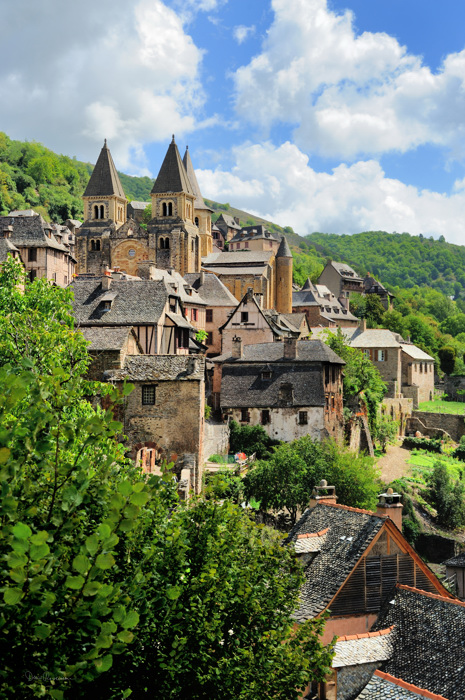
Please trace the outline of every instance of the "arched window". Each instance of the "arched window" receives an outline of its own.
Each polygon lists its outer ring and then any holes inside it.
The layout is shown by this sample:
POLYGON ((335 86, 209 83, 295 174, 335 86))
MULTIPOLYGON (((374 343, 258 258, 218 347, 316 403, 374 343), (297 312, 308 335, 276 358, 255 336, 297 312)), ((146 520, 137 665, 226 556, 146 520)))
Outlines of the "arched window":
POLYGON ((195 224, 198 228, 199 226, 199 218, 197 217, 195 217, 195 224))
POLYGON ((98 205, 95 205, 94 208, 94 218, 97 219, 99 218, 99 209, 98 205))
POLYGON ((160 249, 164 249, 165 247, 165 243, 164 238, 160 238, 159 245, 160 249))
POLYGON ((153 448, 143 447, 137 453, 136 463, 142 468, 143 472, 151 474, 158 473, 161 471, 157 467, 156 463, 158 456, 157 450, 153 448))
POLYGON ((169 202, 168 205, 168 216, 172 216, 173 214, 173 206, 172 202, 169 202))
POLYGON ((164 202, 162 204, 162 214, 163 216, 167 216, 167 204, 168 203, 164 202))
POLYGON ((100 218, 103 219, 104 219, 104 205, 100 205, 100 218))
POLYGON ((91 240, 91 250, 94 251, 96 249, 95 240, 91 240))
POLYGON ((169 249, 170 247, 170 239, 167 237, 165 240, 165 249, 169 249))
POLYGON ((96 251, 100 251, 100 240, 96 240, 95 243, 95 249, 96 251))

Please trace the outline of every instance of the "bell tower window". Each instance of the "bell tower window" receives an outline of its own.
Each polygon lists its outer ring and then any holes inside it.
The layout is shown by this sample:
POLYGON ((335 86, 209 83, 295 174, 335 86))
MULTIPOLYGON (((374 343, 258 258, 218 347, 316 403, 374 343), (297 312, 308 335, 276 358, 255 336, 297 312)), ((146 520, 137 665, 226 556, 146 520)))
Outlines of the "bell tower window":
POLYGON ((195 224, 198 228, 199 226, 199 218, 197 217, 195 217, 195 224))
POLYGON ((100 205, 100 219, 104 219, 104 205, 100 205))

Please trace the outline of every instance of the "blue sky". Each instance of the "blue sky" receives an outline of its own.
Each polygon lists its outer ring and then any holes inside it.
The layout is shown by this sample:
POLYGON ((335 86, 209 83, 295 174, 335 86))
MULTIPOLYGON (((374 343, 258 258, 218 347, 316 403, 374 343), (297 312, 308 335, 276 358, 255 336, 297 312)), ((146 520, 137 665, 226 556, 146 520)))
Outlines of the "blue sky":
POLYGON ((94 162, 106 136, 118 168, 131 174, 156 175, 173 131, 181 152, 188 143, 204 196, 232 204, 292 227, 303 235, 315 230, 342 233, 366 230, 410 231, 463 243, 465 226, 465 4, 454 0, 375 0, 154 0, 83 0, 74 5, 54 0, 20 0, 3 5, 0 29, 0 128, 14 138, 40 141, 52 149, 94 162))

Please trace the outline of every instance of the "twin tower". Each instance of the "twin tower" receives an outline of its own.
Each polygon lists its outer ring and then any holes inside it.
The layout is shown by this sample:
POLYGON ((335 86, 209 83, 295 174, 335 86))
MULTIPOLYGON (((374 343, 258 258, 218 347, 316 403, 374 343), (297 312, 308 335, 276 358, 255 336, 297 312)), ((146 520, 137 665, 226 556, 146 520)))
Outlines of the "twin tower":
POLYGON ((150 263, 161 269, 175 269, 182 275, 200 271, 201 258, 212 253, 211 216, 212 210, 205 206, 187 148, 182 160, 173 136, 164 160, 151 192, 152 218, 145 229, 132 219, 127 218, 127 200, 110 152, 105 142, 83 196, 84 206, 84 223, 76 233, 77 269, 79 273, 102 274, 106 268, 118 268, 130 275, 144 275, 144 263, 147 270, 150 263))

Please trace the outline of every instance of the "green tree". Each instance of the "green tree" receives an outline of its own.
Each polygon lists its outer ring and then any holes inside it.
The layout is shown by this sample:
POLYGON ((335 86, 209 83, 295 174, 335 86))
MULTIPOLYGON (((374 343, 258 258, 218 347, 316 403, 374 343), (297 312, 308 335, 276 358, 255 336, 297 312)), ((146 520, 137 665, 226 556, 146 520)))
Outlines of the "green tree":
POLYGON ((456 358, 456 353, 454 348, 450 346, 445 346, 439 349, 438 354, 440 362, 440 369, 446 374, 452 374, 454 370, 456 358))
POLYGON ((377 417, 373 434, 374 439, 379 443, 382 452, 386 452, 387 446, 389 444, 395 444, 398 434, 399 427, 398 422, 389 416, 381 412, 377 417))
POLYGON ((371 294, 366 296, 366 308, 365 313, 368 326, 372 328, 378 327, 382 322, 383 317, 386 311, 378 295, 376 294, 371 294))
POLYGON ((430 490, 430 500, 437 512, 437 520, 438 524, 450 529, 454 529, 465 526, 465 485, 460 481, 453 482, 447 470, 447 465, 440 461, 437 461, 434 466, 433 471, 428 481, 428 485, 430 490))
POLYGON ((255 454, 258 459, 267 458, 271 453, 271 448, 281 443, 271 439, 262 426, 240 425, 235 421, 231 421, 229 425, 230 431, 230 444, 229 448, 231 453, 243 452, 249 456, 255 454))

